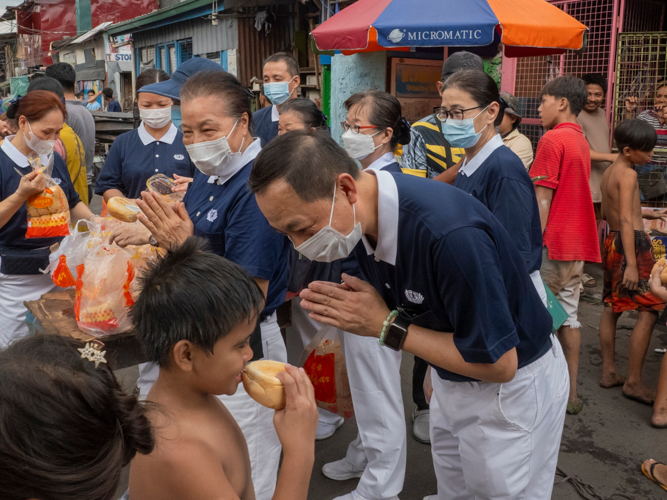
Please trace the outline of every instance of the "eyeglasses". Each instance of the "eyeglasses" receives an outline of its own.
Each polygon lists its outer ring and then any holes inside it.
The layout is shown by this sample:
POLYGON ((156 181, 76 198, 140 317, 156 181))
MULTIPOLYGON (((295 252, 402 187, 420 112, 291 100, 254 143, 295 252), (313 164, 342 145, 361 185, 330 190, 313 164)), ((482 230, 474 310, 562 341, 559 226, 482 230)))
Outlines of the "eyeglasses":
POLYGON ((381 127, 375 126, 365 126, 351 125, 345 121, 344 121, 340 123, 345 133, 351 129, 353 133, 358 134, 359 134, 362 129, 376 129, 381 127))
POLYGON ((434 107, 434 114, 443 122, 450 118, 454 120, 463 120, 466 112, 484 107, 482 106, 476 106, 476 107, 465 109, 455 109, 450 111, 443 107, 434 107))

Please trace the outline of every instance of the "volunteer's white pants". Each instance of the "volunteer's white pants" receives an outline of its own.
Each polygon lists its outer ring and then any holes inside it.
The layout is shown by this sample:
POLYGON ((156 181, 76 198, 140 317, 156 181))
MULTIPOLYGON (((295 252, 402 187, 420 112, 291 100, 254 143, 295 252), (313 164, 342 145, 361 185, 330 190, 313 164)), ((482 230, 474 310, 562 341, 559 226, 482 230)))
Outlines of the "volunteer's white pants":
POLYGON ((445 500, 550 500, 565 416, 569 384, 567 366, 560 344, 552 334, 553 348, 535 362, 519 370, 511 382, 504 384, 477 382, 452 382, 443 380, 434 373, 433 380, 433 395, 430 408, 430 425, 432 454, 439 492, 433 499, 445 500))
POLYGON ((357 493, 370 500, 377 500, 391 498, 399 494, 403 488, 406 465, 406 423, 402 396, 400 375, 401 353, 379 345, 379 339, 359 336, 346 332, 342 332, 341 336, 358 430, 357 438, 349 444, 346 456, 348 461, 359 468, 366 468, 356 488, 357 493))
MULTIPOLYGON (((251 463, 252 479, 255 491, 255 500, 271 500, 276 486, 278 469, 281 451, 281 446, 273 424, 274 410, 265 407, 251 399, 245 390, 241 383, 233 396, 218 396, 235 419, 242 431, 247 442, 251 463)), ((275 313, 260 324, 262 339, 264 359, 286 362, 287 358, 285 346, 275 313)), ((158 366, 151 363, 140 364, 140 379, 138 383, 141 393, 144 398, 157 378, 159 371, 158 366)))
POLYGON ((56 287, 49 274, 29 275, 7 275, 0 273, 0 350, 8 347, 10 343, 27 335, 29 331, 26 322, 27 310, 23 301, 31 301, 39 299, 44 294, 50 292, 56 287))
POLYGON ((540 271, 537 270, 530 274, 531 279, 538 293, 540 298, 545 306, 547 306, 547 295, 544 283, 541 277, 540 271))

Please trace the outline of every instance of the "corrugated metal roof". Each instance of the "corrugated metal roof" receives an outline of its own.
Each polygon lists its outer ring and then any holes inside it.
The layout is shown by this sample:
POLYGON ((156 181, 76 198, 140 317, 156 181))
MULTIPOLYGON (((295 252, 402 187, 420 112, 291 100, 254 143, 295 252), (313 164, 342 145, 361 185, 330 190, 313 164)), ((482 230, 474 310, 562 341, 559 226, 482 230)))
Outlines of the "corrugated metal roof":
POLYGON ((236 18, 220 18, 217 26, 213 26, 210 20, 201 19, 197 18, 168 25, 157 28, 140 31, 133 34, 134 47, 139 48, 148 47, 163 43, 192 38, 193 55, 199 55, 233 49, 238 46, 238 23, 236 18))
POLYGON ((78 44, 91 39, 100 32, 109 26, 113 24, 113 22, 104 22, 91 30, 83 34, 71 42, 72 45, 78 44))
MULTIPOLYGON (((156 22, 186 13, 191 10, 203 7, 210 7, 212 3, 211 0, 186 0, 172 6, 149 13, 114 25, 106 31, 111 35, 115 35, 119 34, 130 33, 139 28, 148 24, 156 22)), ((222 2, 219 9, 222 10, 222 2)))

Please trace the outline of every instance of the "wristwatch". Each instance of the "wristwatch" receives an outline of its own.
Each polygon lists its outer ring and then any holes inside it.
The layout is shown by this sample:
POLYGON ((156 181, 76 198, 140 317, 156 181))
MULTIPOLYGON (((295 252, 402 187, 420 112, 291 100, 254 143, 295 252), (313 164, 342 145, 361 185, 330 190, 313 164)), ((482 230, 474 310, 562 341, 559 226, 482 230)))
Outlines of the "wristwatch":
POLYGON ((410 321, 398 315, 394 320, 389 327, 386 335, 384 339, 384 345, 396 351, 400 351, 402 348, 408 333, 408 329, 411 323, 410 321))
POLYGON ((159 244, 155 237, 151 234, 148 241, 150 245, 155 247, 159 247, 159 244))

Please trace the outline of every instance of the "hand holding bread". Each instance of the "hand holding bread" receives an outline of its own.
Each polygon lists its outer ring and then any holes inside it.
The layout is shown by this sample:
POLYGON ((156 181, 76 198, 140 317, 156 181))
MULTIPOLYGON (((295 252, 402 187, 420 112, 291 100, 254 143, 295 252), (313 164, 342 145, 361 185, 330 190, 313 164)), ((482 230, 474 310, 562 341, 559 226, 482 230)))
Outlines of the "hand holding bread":
POLYGON ((651 272, 651 278, 658 272, 661 267, 662 269, 660 275, 661 284, 666 285, 667 283, 667 258, 660 258, 656 263, 653 268, 651 272))
POLYGON ((131 223, 137 221, 137 217, 140 211, 140 209, 134 201, 121 197, 111 197, 107 203, 107 213, 120 221, 131 223))

